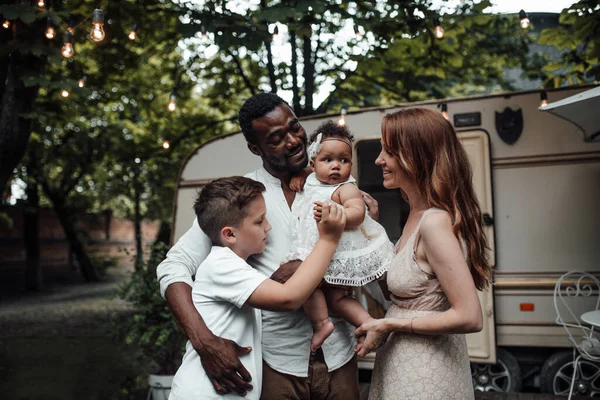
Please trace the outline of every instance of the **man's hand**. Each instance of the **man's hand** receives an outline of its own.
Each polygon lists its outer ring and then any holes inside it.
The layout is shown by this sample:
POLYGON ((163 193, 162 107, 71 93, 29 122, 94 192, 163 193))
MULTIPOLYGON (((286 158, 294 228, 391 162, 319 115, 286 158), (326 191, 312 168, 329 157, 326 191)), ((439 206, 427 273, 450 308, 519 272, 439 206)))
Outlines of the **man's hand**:
POLYGON ((201 346, 194 346, 200 357, 203 368, 215 389, 218 393, 223 394, 233 391, 242 396, 246 395, 248 390, 252 390, 251 377, 249 373, 239 360, 239 356, 247 354, 252 351, 252 347, 241 347, 233 341, 214 336, 208 341, 204 341, 201 346))
POLYGON ((270 278, 271 279, 282 284, 284 284, 296 271, 302 262, 299 260, 294 260, 280 265, 279 269, 274 272, 270 278))
POLYGON ((379 216, 379 212, 378 203, 371 195, 363 191, 361 191, 361 193, 369 214, 373 220, 378 221, 379 216))
POLYGON ((295 175, 293 176, 290 181, 289 186, 292 191, 297 192, 301 192, 302 190, 308 175, 303 171, 302 171, 295 175))

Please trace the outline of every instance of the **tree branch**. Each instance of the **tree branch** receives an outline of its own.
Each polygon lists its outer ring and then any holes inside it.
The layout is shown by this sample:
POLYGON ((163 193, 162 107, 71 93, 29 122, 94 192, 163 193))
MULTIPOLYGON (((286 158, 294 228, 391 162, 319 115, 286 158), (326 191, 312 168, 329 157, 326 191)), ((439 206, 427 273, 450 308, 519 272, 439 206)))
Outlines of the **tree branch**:
POLYGON ((256 95, 256 91, 255 89, 250 82, 248 78, 244 72, 243 67, 240 61, 232 51, 228 47, 227 51, 227 54, 231 56, 233 60, 236 65, 239 72, 245 84, 250 91, 252 95, 256 95))

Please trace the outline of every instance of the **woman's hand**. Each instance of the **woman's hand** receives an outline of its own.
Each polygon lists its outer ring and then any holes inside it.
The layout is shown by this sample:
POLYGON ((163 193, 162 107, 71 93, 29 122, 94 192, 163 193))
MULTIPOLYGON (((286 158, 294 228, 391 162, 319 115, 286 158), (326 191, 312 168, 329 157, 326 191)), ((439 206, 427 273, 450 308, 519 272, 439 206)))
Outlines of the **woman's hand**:
POLYGON ((390 330, 387 325, 387 321, 384 317, 383 319, 372 319, 357 328, 355 332, 358 342, 355 348, 355 352, 360 356, 366 356, 366 355, 382 346, 386 341, 390 333, 390 330))
POLYGON ((361 193, 369 214, 373 220, 378 221, 379 216, 379 212, 378 203, 371 195, 363 191, 361 191, 361 193))

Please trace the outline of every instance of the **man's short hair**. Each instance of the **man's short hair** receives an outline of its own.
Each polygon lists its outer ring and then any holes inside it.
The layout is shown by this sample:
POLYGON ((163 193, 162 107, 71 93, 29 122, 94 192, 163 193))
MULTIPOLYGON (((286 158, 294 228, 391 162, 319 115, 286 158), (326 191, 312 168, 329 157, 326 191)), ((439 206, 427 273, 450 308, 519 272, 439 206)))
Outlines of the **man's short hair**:
POLYGON ((251 202, 265 191, 265 186, 261 183, 248 178, 237 176, 216 179, 204 187, 197 197, 194 205, 194 209, 200 226, 203 231, 211 240, 214 245, 222 245, 220 234, 222 228, 226 226, 237 227, 247 215, 247 207, 251 202))
POLYGON ((309 142, 310 143, 314 141, 319 133, 323 134, 322 135, 322 141, 326 138, 335 137, 339 138, 346 139, 351 143, 354 141, 354 137, 349 130, 345 125, 340 125, 331 120, 325 122, 318 126, 314 132, 310 135, 309 142))
POLYGON ((257 119, 261 118, 272 111, 277 107, 283 104, 289 107, 288 103, 274 93, 261 93, 254 95, 245 101, 238 114, 239 124, 243 134, 247 142, 256 145, 258 144, 256 133, 253 128, 253 121, 257 119))

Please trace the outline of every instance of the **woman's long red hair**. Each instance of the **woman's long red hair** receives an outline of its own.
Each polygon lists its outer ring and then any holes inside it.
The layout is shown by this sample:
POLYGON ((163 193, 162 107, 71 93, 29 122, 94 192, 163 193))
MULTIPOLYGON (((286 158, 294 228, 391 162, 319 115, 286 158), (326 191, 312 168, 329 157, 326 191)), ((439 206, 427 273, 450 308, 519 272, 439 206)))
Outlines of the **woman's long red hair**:
POLYGON ((483 228, 483 220, 481 210, 472 185, 472 173, 468 157, 451 124, 439 112, 422 108, 410 108, 385 116, 382 123, 382 141, 387 151, 391 152, 405 171, 416 183, 419 193, 430 206, 447 211, 452 219, 454 234, 466 242, 468 256, 467 261, 476 287, 480 290, 487 287, 491 279, 492 270, 487 256, 488 244, 483 228))

